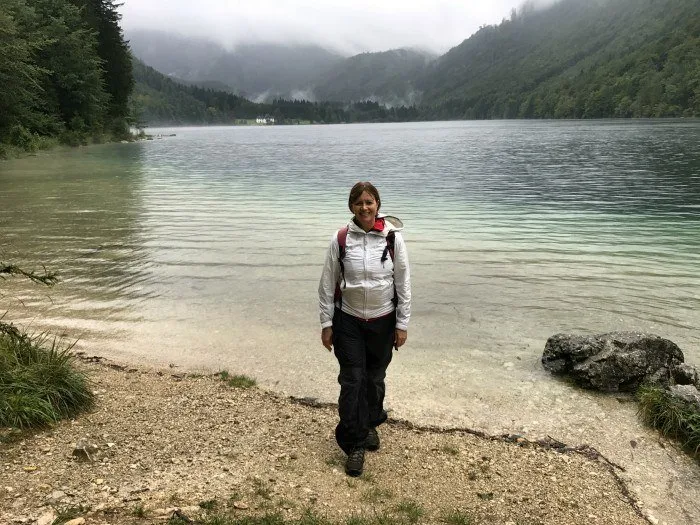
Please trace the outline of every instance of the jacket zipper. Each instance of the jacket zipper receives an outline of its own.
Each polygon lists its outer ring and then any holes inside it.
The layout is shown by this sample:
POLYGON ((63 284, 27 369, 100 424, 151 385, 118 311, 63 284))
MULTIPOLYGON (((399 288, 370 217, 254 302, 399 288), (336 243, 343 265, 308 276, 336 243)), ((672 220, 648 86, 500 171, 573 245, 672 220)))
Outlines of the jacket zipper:
MULTIPOLYGON (((368 282, 367 256, 367 232, 364 236, 363 251, 363 257, 364 277, 364 281, 368 282)), ((367 320, 367 288, 365 285, 364 289, 363 316, 367 320)))

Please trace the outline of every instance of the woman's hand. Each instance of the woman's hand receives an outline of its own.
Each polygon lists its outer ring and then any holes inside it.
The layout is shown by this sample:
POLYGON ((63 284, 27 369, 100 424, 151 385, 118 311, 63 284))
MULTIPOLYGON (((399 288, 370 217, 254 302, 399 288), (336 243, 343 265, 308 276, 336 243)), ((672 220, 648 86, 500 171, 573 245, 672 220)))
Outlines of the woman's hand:
POLYGON ((333 350, 332 343, 333 345, 333 332, 332 327, 327 327, 322 329, 321 334, 321 340, 323 345, 329 352, 333 350))
POLYGON ((400 347, 406 342, 407 338, 407 330, 395 329, 395 338, 394 343, 396 351, 400 347))

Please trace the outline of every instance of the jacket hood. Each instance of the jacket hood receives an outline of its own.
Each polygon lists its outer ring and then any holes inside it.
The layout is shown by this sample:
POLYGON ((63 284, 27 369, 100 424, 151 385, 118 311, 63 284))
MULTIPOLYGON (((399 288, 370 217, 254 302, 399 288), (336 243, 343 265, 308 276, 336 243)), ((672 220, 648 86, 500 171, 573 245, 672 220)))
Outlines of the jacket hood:
POLYGON ((386 220, 384 221, 391 226, 393 230, 399 231, 403 229, 403 223, 398 217, 387 215, 379 215, 378 218, 382 218, 386 220))

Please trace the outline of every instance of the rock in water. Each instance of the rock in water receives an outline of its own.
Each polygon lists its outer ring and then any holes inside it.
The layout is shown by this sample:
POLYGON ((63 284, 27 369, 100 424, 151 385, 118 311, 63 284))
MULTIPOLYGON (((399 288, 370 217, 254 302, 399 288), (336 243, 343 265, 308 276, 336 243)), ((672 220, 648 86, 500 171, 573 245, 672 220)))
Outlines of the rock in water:
POLYGON ((557 334, 548 339, 542 357, 542 363, 545 369, 557 375, 566 375, 572 378, 578 386, 610 392, 634 391, 644 380, 667 386, 671 369, 684 362, 684 356, 680 348, 673 342, 655 335, 633 332, 613 332, 609 333, 587 336, 568 334, 557 334))

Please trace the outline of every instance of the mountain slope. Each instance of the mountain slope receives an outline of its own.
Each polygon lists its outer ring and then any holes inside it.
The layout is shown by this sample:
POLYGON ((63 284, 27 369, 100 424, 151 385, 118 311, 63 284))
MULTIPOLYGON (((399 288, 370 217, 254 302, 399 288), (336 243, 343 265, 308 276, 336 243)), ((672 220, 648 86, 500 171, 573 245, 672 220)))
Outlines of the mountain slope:
POLYGON ((242 44, 230 52, 219 45, 202 39, 183 37, 157 31, 139 30, 128 33, 133 54, 145 63, 169 76, 199 85, 218 86, 229 86, 234 92, 252 100, 269 101, 275 98, 309 98, 308 92, 312 86, 310 80, 321 76, 345 57, 316 45, 242 44))
POLYGON ((400 105, 413 105, 419 98, 419 93, 415 90, 414 82, 424 71, 434 56, 424 52, 406 49, 398 49, 376 53, 363 53, 349 58, 337 64, 326 74, 315 82, 314 92, 317 99, 323 100, 353 101, 370 99, 393 106, 400 105))
POLYGON ((645 116, 676 116, 700 114, 700 13, 697 0, 564 0, 546 10, 526 12, 497 26, 487 26, 438 59, 415 84, 424 94, 423 103, 431 107, 428 115, 433 118, 581 118, 645 116))

